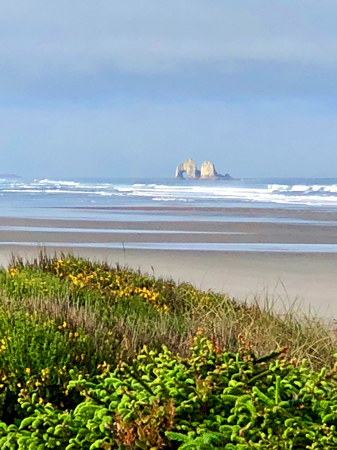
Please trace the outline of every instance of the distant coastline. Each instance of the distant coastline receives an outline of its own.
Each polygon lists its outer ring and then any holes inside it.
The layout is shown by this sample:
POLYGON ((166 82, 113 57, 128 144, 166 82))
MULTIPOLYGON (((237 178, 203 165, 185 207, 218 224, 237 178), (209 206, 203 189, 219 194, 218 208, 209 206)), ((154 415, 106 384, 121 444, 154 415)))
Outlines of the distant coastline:
POLYGON ((21 177, 17 175, 13 174, 0 174, 0 178, 3 179, 20 179, 21 177))

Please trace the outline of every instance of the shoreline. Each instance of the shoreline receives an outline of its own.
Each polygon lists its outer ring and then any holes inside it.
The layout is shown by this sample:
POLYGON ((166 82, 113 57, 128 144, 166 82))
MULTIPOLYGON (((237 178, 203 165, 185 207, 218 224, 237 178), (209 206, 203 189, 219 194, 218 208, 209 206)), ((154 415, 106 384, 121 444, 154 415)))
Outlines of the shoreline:
POLYGON ((298 205, 282 205, 278 208, 274 207, 267 208, 262 206, 243 206, 238 207, 228 206, 229 207, 205 206, 164 206, 160 205, 156 206, 82 206, 60 207, 52 207, 51 209, 82 211, 92 211, 131 212, 139 211, 142 212, 174 212, 178 214, 187 212, 190 213, 213 213, 220 214, 224 217, 248 217, 253 219, 259 217, 276 217, 293 218, 305 220, 332 221, 337 221, 337 210, 332 210, 325 206, 315 209, 298 205))

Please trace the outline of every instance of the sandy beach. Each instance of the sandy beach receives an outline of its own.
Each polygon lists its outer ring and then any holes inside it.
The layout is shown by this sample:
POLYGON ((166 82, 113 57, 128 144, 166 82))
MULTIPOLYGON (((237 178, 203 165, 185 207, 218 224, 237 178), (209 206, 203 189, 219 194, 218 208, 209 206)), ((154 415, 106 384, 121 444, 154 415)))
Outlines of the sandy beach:
POLYGON ((337 244, 337 229, 328 222, 323 224, 273 223, 246 222, 207 221, 199 222, 167 222, 87 221, 40 219, 0 218, 0 261, 3 266, 7 265, 12 253, 31 258, 37 254, 38 250, 46 246, 48 252, 63 251, 93 259, 118 263, 161 277, 190 282, 199 288, 225 292, 234 297, 251 300, 255 297, 264 298, 267 294, 270 299, 287 302, 294 302, 298 298, 306 308, 312 306, 319 314, 332 318, 337 317, 337 253, 301 252, 244 251, 244 243, 299 244, 315 245, 320 244, 333 245, 337 244), (243 244, 242 251, 193 251, 175 250, 174 246, 182 243, 222 245, 227 244, 243 244), (146 244, 167 244, 167 250, 147 249, 146 244), (132 247, 139 242, 146 248, 138 249, 132 247), (120 248, 107 248, 115 243, 120 248))

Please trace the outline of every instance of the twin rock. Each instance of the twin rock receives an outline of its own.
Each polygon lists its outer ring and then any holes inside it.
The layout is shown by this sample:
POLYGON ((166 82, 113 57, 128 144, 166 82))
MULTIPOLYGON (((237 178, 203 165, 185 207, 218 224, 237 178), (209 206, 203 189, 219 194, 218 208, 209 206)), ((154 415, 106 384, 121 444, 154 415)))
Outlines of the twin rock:
POLYGON ((222 175, 217 172, 213 163, 209 161, 203 162, 201 166, 201 170, 198 169, 196 164, 193 159, 187 159, 177 167, 175 177, 178 179, 184 179, 184 173, 188 179, 194 179, 199 180, 197 179, 208 180, 234 180, 229 174, 222 175))

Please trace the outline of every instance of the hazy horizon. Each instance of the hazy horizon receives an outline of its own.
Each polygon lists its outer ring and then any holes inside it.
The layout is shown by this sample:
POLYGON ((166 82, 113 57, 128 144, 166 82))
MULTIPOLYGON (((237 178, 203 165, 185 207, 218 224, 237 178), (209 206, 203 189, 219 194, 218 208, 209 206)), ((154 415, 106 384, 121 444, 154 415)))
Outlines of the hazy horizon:
POLYGON ((305 1, 243 0, 230 4, 215 0, 211 4, 203 0, 166 2, 154 0, 116 2, 103 0, 88 4, 75 0, 71 3, 61 0, 57 2, 15 0, 0 5, 0 37, 3 44, 0 48, 0 111, 1 129, 0 138, 1 172, 31 177, 172 177, 178 163, 191 156, 199 166, 204 159, 212 161, 220 173, 229 173, 236 178, 285 177, 337 177, 337 156, 337 30, 335 24, 337 4, 331 0, 305 1))

